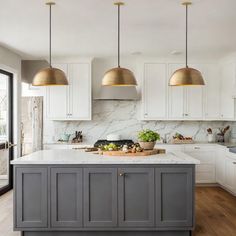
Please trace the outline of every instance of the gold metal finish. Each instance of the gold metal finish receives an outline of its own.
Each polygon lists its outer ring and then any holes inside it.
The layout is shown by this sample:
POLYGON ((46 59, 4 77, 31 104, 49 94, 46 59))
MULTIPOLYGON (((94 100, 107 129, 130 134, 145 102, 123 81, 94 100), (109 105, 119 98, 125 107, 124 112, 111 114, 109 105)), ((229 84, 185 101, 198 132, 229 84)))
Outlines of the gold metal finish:
POLYGON ((103 78, 102 82, 102 86, 136 86, 137 84, 134 74, 129 70, 125 68, 120 67, 120 6, 124 6, 124 2, 115 2, 114 5, 116 5, 118 10, 118 58, 118 66, 115 68, 113 68, 106 72, 103 78))
POLYGON ((129 70, 125 68, 117 67, 118 68, 114 68, 106 72, 103 78, 102 83, 103 86, 136 86, 137 84, 134 74, 129 70))
POLYGON ((126 4, 123 2, 115 2, 114 5, 118 6, 122 6, 126 4))
POLYGON ((120 173, 119 176, 123 177, 124 175, 124 173, 120 173))
POLYGON ((204 80, 202 76, 201 72, 193 68, 188 68, 182 68, 175 71, 171 77, 171 78, 169 81, 169 85, 172 86, 182 86, 199 85, 205 85, 204 80))
POLYGON ((183 4, 181 5, 187 6, 192 5, 192 2, 190 1, 185 1, 181 3, 183 4))
POLYGON ((192 5, 192 2, 189 0, 187 0, 183 2, 182 5, 184 5, 186 10, 186 50, 185 54, 186 58, 186 67, 184 68, 179 69, 174 72, 169 81, 169 86, 192 86, 197 85, 197 86, 201 85, 205 85, 204 79, 203 78, 201 72, 193 68, 189 68, 188 65, 188 9, 189 5, 192 5))
POLYGON ((49 62, 50 66, 49 68, 45 68, 39 71, 34 77, 32 83, 33 86, 49 86, 64 85, 68 85, 68 81, 65 74, 62 70, 55 68, 52 67, 51 62, 51 57, 52 59, 51 52, 51 25, 52 27, 51 20, 51 9, 54 4, 55 6, 55 2, 51 1, 49 1, 45 4, 49 6, 49 62))
POLYGON ((49 1, 44 4, 51 6, 49 5, 53 6, 51 5, 56 5, 56 3, 52 1, 49 1))
POLYGON ((39 71, 35 76, 32 83, 33 86, 43 86, 68 85, 68 82, 65 73, 61 70, 56 68, 52 68, 48 67, 50 68, 46 68, 39 71))

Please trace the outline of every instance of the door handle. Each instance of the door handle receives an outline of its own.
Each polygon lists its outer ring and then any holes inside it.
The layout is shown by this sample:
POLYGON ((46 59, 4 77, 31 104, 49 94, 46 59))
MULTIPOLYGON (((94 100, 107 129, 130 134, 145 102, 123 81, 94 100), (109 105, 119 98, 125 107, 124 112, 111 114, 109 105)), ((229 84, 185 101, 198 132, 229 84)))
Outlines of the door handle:
POLYGON ((6 142, 5 145, 5 149, 9 149, 13 147, 17 146, 17 144, 13 144, 10 142, 6 142))

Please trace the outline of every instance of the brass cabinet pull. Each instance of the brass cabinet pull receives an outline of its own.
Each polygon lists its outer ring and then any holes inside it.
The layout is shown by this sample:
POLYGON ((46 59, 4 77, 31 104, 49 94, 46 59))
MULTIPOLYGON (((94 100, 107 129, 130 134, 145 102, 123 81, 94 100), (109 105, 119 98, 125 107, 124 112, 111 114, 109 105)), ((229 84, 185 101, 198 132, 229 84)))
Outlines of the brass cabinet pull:
POLYGON ((120 173, 119 176, 122 177, 124 176, 124 173, 120 173))

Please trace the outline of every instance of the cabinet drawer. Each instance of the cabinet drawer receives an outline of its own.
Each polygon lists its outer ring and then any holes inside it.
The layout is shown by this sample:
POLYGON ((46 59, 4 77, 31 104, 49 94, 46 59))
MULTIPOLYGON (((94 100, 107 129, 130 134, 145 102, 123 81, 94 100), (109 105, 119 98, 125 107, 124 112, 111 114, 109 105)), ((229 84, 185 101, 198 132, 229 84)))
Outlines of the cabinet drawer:
POLYGON ((199 145, 195 144, 197 145, 193 144, 195 145, 185 145, 185 147, 184 147, 186 152, 192 152, 192 151, 196 152, 200 151, 209 152, 214 152, 215 148, 215 146, 211 145, 199 145))

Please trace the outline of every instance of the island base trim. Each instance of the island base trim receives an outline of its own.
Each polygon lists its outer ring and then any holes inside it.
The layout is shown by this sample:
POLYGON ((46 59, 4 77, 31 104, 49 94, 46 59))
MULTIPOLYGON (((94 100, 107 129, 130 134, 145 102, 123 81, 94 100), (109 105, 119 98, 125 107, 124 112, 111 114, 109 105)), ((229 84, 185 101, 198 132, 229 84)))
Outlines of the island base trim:
POLYGON ((144 232, 130 231, 129 232, 119 231, 114 232, 110 231, 105 231, 99 232, 95 231, 91 232, 75 232, 65 231, 63 232, 22 232, 22 236, 135 236, 133 235, 138 236, 190 236, 192 235, 192 231, 151 231, 153 232, 148 231, 144 232))

